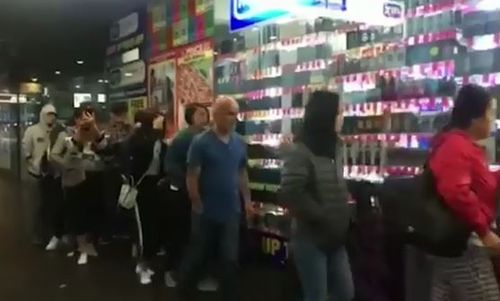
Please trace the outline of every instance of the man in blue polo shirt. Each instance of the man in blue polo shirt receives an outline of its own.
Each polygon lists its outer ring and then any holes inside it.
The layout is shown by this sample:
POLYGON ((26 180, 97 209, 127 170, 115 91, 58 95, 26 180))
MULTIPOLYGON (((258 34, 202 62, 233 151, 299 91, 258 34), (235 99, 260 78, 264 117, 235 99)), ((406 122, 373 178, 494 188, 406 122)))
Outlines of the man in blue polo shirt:
POLYGON ((218 245, 222 266, 221 292, 224 300, 236 300, 236 294, 239 236, 239 228, 242 208, 239 195, 243 196, 247 213, 253 213, 250 196, 246 166, 247 160, 246 145, 240 136, 234 132, 239 110, 237 102, 231 98, 222 97, 217 100, 213 108, 214 124, 213 128, 197 136, 192 142, 188 157, 187 186, 193 210, 192 245, 181 270, 180 288, 182 296, 189 297, 195 285, 201 274, 204 262, 213 245, 218 245))

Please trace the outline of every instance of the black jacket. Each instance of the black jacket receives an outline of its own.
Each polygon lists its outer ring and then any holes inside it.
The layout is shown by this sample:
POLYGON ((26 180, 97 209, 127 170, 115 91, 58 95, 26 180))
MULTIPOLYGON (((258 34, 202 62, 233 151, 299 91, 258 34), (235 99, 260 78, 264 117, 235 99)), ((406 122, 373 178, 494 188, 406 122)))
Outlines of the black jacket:
MULTIPOLYGON (((139 129, 126 141, 124 153, 125 157, 123 160, 125 169, 123 173, 129 176, 133 176, 135 181, 139 180, 145 173, 148 169, 152 161, 156 142, 161 139, 155 132, 147 129, 139 129)), ((159 171, 159 176, 164 177, 164 162, 167 149, 167 145, 162 139, 161 144, 159 171)))
MULTIPOLYGON (((348 201, 348 192, 346 184, 343 178, 343 168, 341 160, 334 160, 330 158, 315 156, 303 143, 296 143, 288 150, 283 152, 284 165, 282 171, 280 200, 291 210, 294 220, 293 229, 294 235, 300 235, 311 239, 320 247, 337 247, 345 242, 351 218, 351 211, 348 201)), ((342 158, 339 145, 336 158, 342 158)))

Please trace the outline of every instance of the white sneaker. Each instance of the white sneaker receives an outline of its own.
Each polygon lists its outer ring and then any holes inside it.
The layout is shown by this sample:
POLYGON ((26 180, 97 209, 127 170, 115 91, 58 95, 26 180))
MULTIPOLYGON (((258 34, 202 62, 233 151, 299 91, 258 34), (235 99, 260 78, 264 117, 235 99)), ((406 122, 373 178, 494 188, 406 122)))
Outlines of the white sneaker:
POLYGON ((168 288, 175 288, 177 286, 177 282, 174 278, 173 272, 171 271, 167 271, 165 274, 165 283, 168 288))
POLYGON ((45 249, 47 251, 53 251, 57 249, 60 240, 56 237, 55 236, 51 238, 51 239, 47 245, 45 249))
POLYGON ((143 285, 147 285, 152 283, 152 278, 151 280, 152 275, 146 270, 139 272, 140 282, 143 285))
POLYGON ((144 268, 143 265, 139 264, 137 264, 135 269, 135 273, 138 274, 142 273, 140 272, 145 272, 150 274, 151 276, 155 275, 155 273, 152 269, 148 268, 144 268))
POLYGON ((78 265, 86 265, 88 262, 88 254, 86 253, 80 253, 80 255, 77 262, 78 265))
POLYGON ((199 282, 197 286, 198 290, 204 292, 216 292, 218 289, 218 284, 217 280, 214 279, 209 277, 199 282))

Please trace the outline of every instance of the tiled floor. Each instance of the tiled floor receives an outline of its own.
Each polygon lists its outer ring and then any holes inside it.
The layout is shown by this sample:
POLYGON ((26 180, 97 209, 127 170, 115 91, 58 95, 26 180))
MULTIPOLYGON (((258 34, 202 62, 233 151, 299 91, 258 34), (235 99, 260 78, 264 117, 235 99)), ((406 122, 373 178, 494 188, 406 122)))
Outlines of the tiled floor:
MULTIPOLYGON (((165 288, 159 276, 154 285, 146 287, 139 286, 133 272, 134 264, 128 254, 128 248, 119 245, 103 246, 99 248, 100 257, 93 260, 85 267, 77 266, 74 258, 67 258, 63 252, 55 253, 48 253, 31 244, 29 235, 30 215, 33 208, 32 187, 28 184, 21 184, 0 177, 0 300, 13 301, 137 301, 175 300, 173 292, 165 288)), ((290 291, 295 289, 290 284, 283 272, 268 268, 250 266, 241 271, 241 300, 254 300, 265 301, 292 300, 290 291)), ((202 295, 198 300, 218 300, 214 295, 202 295)))

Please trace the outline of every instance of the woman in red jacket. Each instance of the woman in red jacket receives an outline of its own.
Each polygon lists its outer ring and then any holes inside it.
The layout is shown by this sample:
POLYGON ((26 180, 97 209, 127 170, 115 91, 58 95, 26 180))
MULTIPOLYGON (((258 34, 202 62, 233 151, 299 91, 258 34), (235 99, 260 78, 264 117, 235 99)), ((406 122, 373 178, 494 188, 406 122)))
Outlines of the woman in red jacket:
POLYGON ((496 196, 499 178, 493 173, 489 171, 485 152, 477 142, 489 138, 495 115, 491 97, 486 90, 478 86, 466 85, 460 90, 456 100, 449 126, 440 134, 436 138, 430 158, 429 165, 435 179, 438 192, 446 204, 473 232, 470 239, 468 248, 460 258, 435 258, 432 291, 432 301, 452 300, 457 301, 500 301, 500 295, 493 269, 490 255, 500 255, 500 238, 491 230, 496 216, 496 196))

